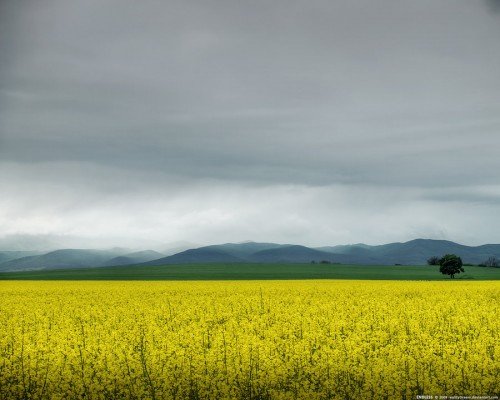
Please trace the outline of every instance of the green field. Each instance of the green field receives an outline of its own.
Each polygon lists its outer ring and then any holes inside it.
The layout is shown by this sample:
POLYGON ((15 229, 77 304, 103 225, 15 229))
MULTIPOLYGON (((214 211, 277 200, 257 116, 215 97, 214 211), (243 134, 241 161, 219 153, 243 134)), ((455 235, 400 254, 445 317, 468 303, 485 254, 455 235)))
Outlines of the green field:
MULTIPOLYGON (((301 279, 360 279, 383 280, 451 280, 450 278, 439 273, 438 267, 432 266, 387 266, 320 264, 197 264, 195 265, 135 266, 128 266, 46 271, 12 272, 0 273, 0 280, 167 280, 246 280, 301 279)), ((495 280, 500 279, 500 268, 475 267, 467 266, 464 273, 456 276, 455 280, 495 280)))

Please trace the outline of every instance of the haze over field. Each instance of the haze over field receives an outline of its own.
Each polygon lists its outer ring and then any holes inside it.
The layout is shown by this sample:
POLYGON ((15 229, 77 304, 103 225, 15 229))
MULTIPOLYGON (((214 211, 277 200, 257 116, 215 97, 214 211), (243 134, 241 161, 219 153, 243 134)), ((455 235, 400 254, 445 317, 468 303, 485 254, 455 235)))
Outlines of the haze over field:
POLYGON ((0 237, 13 250, 25 250, 22 240, 40 245, 28 249, 122 246, 138 249, 153 248, 163 253, 168 243, 186 241, 201 245, 250 240, 318 246, 351 243, 379 244, 420 238, 445 239, 471 245, 499 242, 497 217, 500 213, 500 12, 499 1, 442 0, 404 1, 231 1, 34 0, 26 1, 7 0, 0 2, 0 237))

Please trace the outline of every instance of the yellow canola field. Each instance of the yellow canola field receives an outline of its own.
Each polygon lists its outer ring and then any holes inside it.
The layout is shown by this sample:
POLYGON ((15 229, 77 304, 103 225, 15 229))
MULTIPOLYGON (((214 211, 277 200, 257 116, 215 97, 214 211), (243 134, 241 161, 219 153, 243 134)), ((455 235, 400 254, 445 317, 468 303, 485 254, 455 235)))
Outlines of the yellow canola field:
POLYGON ((294 281, 263 281, 219 282, 0 282, 0 399, 372 399, 416 399, 418 395, 453 396, 495 396, 500 393, 499 284, 495 282, 294 281))

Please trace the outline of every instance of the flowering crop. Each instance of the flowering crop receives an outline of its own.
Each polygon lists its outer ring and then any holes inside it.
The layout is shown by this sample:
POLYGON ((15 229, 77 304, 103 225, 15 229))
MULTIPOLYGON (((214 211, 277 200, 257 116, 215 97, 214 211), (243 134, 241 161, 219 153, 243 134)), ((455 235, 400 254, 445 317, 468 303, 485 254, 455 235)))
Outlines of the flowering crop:
POLYGON ((242 281, 236 282, 2 282, 0 289, 0 399, 122 399, 355 399, 414 398, 418 395, 498 395, 500 391, 499 284, 494 282, 298 281, 242 281))

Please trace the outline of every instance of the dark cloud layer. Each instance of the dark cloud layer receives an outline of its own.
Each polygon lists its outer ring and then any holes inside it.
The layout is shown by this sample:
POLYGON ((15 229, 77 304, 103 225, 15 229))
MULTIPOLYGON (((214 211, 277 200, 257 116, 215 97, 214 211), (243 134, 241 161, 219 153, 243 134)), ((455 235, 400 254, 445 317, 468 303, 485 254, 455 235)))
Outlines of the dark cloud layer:
POLYGON ((500 12, 500 1, 498 0, 486 0, 486 2, 490 8, 491 11, 496 13, 500 12))
MULTIPOLYGON (((500 137, 500 63, 498 1, 312 1, 154 1, 92 0, 68 2, 60 0, 14 1, 0 2, 0 138, 0 170, 4 189, 2 221, 10 233, 65 233, 76 220, 83 227, 98 218, 109 220, 102 232, 125 230, 129 236, 138 231, 159 238, 205 241, 226 238, 220 231, 231 231, 235 239, 259 238, 259 233, 248 228, 246 221, 257 205, 248 202, 248 193, 257 191, 273 200, 257 208, 265 221, 278 220, 260 235, 274 240, 289 239, 288 217, 299 215, 304 204, 316 214, 294 220, 298 227, 297 241, 321 242, 402 239, 415 235, 474 239, 474 231, 463 235, 458 228, 430 222, 419 225, 423 215, 439 216, 442 204, 449 205, 457 219, 476 198, 487 199, 487 210, 473 209, 477 227, 498 207, 497 197, 500 137), (332 231, 309 232, 319 219, 334 220, 339 215, 323 206, 324 191, 340 194, 334 205, 349 217, 332 231), (154 216, 127 225, 125 215, 155 202, 158 215, 154 230, 149 229, 154 216), (394 222, 372 221, 371 233, 362 227, 362 216, 377 214, 381 203, 392 204, 384 215, 394 222), (112 216, 106 201, 120 193, 121 214, 112 216), (193 215, 210 213, 209 225, 198 225, 193 215), (224 203, 223 196, 236 191, 247 195, 224 203), (358 204, 353 198, 361 193, 374 201, 358 204), (289 201, 285 187, 296 188, 295 201, 289 201), (414 221, 399 210, 415 207, 414 221), (289 204, 281 215, 273 204, 281 202, 289 204)), ((489 231, 480 237, 495 242, 489 231)))

